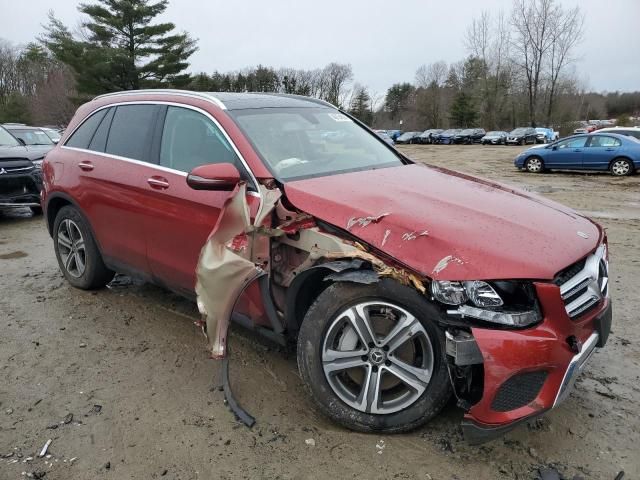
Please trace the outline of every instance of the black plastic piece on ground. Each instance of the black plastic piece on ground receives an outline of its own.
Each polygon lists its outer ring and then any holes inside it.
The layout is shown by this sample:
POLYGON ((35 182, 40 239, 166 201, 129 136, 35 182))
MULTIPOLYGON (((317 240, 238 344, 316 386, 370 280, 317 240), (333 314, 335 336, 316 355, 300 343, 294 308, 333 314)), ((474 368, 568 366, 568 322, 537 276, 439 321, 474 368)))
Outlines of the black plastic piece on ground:
POLYGON ((479 445, 497 438, 510 431, 514 428, 522 423, 530 421, 541 416, 548 411, 548 408, 533 415, 515 421, 506 425, 496 426, 483 426, 469 420, 463 420, 461 424, 465 441, 471 445, 479 445))
POLYGON ((242 408, 236 400, 233 394, 229 380, 229 360, 226 356, 222 361, 222 377, 224 396, 230 408, 236 417, 250 429, 256 423, 255 418, 242 408))

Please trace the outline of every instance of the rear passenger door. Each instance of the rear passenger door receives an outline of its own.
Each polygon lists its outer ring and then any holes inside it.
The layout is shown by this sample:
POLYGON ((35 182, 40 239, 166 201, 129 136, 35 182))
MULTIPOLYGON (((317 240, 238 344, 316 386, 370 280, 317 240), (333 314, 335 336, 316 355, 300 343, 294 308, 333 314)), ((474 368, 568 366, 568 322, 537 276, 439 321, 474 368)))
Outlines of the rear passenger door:
POLYGON ((616 157, 621 146, 621 142, 619 139, 609 136, 599 135, 595 135, 590 138, 588 145, 584 150, 583 159, 583 168, 599 170, 607 170, 612 159, 616 157))
POLYGON ((64 168, 72 168, 79 181, 74 195, 90 222, 106 262, 112 267, 122 270, 145 274, 150 273, 146 257, 146 238, 144 229, 146 184, 144 173, 149 161, 151 140, 160 109, 157 105, 142 104, 138 105, 115 105, 95 112, 75 131, 63 148, 69 148, 77 151, 72 164, 64 168))
POLYGON ((233 163, 245 177, 246 172, 229 140, 210 115, 198 109, 176 106, 165 106, 163 113, 163 120, 158 128, 155 141, 154 154, 160 169, 147 179, 146 204, 148 211, 145 221, 147 236, 147 253, 152 272, 158 282, 192 295, 195 287, 195 272, 200 252, 216 222, 229 192, 221 191, 199 191, 191 189, 186 182, 187 173, 199 165, 215 163, 233 163))

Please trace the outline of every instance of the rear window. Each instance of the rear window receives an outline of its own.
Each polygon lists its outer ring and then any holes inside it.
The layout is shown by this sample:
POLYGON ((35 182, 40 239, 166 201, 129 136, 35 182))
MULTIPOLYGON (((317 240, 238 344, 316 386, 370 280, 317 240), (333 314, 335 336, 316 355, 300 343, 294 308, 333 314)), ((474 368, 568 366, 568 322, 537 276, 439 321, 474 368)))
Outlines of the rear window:
POLYGON ((105 151, 110 154, 137 160, 146 160, 148 147, 151 143, 150 138, 157 107, 153 105, 124 105, 116 108, 109 133, 105 151))
POLYGON ((67 141, 65 145, 71 147, 87 149, 96 130, 108 110, 104 109, 93 114, 82 123, 80 127, 76 129, 76 130, 67 141))

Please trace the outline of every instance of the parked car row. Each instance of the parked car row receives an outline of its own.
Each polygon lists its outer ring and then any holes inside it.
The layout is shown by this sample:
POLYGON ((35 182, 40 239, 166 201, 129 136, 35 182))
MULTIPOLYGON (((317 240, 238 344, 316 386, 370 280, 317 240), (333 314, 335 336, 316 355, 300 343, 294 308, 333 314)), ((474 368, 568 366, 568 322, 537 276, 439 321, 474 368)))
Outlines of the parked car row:
POLYGON ((522 145, 539 143, 544 144, 558 140, 560 133, 550 128, 540 128, 522 127, 514 129, 510 132, 504 131, 493 131, 487 132, 481 128, 453 129, 429 129, 422 132, 417 131, 403 132, 396 130, 375 130, 380 135, 384 134, 395 143, 400 144, 471 144, 478 143, 484 145, 507 145, 511 144, 522 145))

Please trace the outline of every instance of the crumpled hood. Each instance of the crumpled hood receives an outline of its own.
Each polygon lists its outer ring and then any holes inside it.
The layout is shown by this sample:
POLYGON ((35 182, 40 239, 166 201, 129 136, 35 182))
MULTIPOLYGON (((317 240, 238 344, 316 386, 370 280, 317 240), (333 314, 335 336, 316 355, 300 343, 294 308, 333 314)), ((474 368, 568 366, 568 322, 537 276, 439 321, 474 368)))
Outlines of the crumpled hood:
POLYGON ((459 280, 484 279, 552 279, 556 273, 593 251, 600 241, 601 231, 594 223, 566 207, 533 194, 447 170, 421 165, 408 165, 301 180, 285 184, 285 195, 295 207, 337 227, 347 230, 356 237, 391 256, 412 269, 434 279, 459 280))

